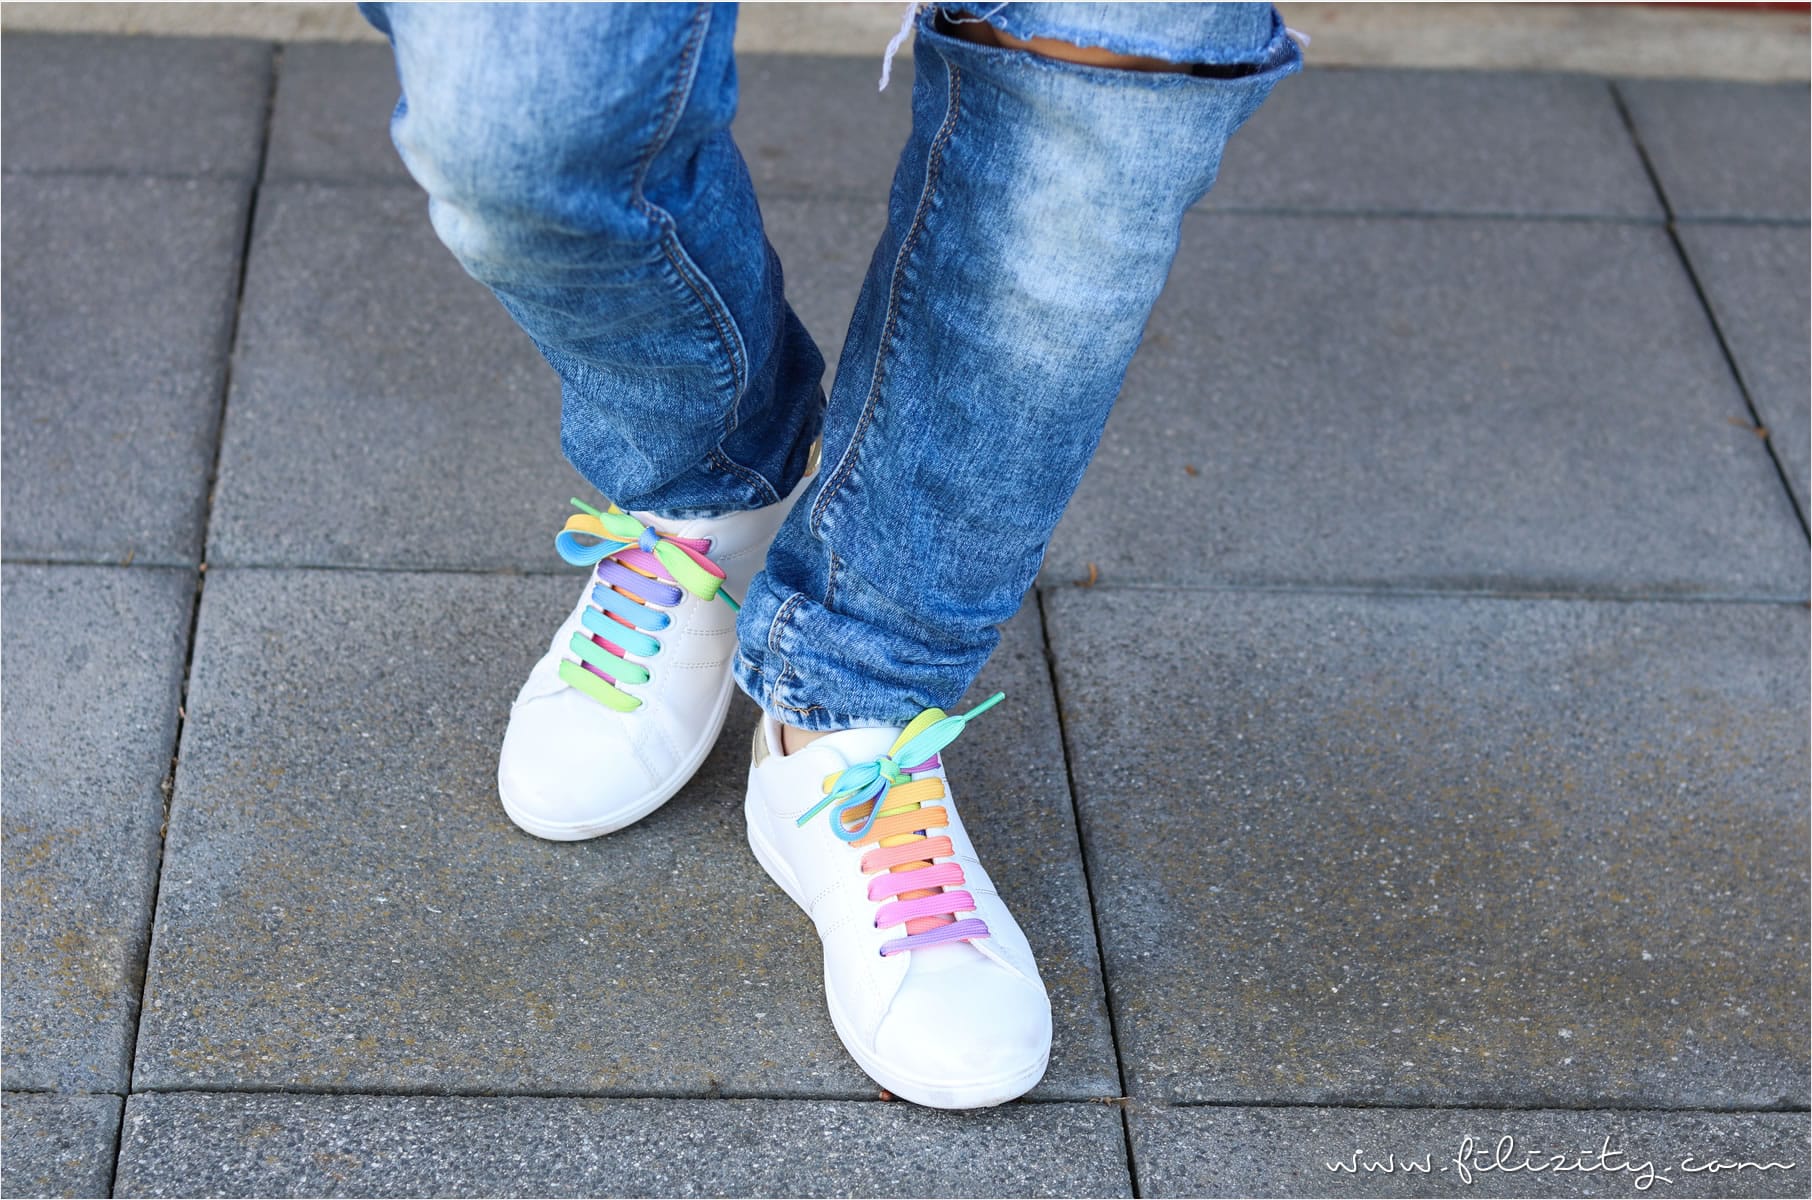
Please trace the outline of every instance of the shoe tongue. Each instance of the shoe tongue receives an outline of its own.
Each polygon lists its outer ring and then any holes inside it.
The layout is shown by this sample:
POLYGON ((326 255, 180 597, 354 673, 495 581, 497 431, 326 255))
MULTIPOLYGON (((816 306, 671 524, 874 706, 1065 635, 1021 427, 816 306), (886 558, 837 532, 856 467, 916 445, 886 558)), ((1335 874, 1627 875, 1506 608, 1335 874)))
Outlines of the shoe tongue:
MULTIPOLYGON (((835 732, 815 740, 810 747, 837 751, 846 765, 852 765, 895 754, 922 731, 947 716, 941 709, 932 708, 924 711, 903 729, 885 728, 861 728, 835 732)), ((901 763, 903 767, 916 767, 917 763, 901 763)))
POLYGON ((710 536, 710 528, 716 518, 666 519, 647 511, 630 511, 629 515, 639 521, 645 526, 672 537, 691 539, 702 539, 710 536))
POLYGON ((896 744, 901 731, 890 727, 849 729, 828 734, 811 742, 806 749, 834 751, 846 766, 872 760, 888 755, 896 744))

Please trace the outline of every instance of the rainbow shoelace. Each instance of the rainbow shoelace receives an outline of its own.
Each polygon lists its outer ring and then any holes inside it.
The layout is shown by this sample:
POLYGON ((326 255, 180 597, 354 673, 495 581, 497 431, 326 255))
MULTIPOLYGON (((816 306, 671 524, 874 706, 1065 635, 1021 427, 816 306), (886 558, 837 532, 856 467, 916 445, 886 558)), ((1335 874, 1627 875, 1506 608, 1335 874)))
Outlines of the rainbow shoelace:
POLYGON ((905 926, 905 934, 885 942, 879 952, 884 956, 946 942, 980 939, 990 935, 985 920, 958 917, 977 908, 959 863, 939 860, 953 856, 952 838, 931 832, 949 825, 948 811, 934 803, 946 796, 942 779, 916 777, 939 768, 939 753, 959 735, 967 722, 1005 698, 998 692, 964 714, 952 716, 937 708, 927 709, 904 728, 887 755, 847 767, 824 779, 825 798, 796 821, 801 827, 828 808, 832 831, 843 841, 858 846, 874 843, 860 861, 861 872, 869 876, 868 899, 881 905, 873 920, 877 929, 905 926))
POLYGON ((643 702, 623 689, 649 681, 649 668, 626 657, 631 654, 647 659, 659 653, 661 644, 654 635, 668 626, 672 618, 660 609, 674 607, 686 593, 707 601, 719 597, 735 611, 740 606, 722 587, 726 574, 707 557, 711 542, 662 534, 614 506, 603 512, 575 498, 571 502, 581 512, 569 517, 554 543, 563 560, 575 566, 597 566, 590 602, 581 616, 582 629, 574 632, 569 648, 575 658, 561 659, 558 676, 571 687, 616 711, 631 712, 643 702))

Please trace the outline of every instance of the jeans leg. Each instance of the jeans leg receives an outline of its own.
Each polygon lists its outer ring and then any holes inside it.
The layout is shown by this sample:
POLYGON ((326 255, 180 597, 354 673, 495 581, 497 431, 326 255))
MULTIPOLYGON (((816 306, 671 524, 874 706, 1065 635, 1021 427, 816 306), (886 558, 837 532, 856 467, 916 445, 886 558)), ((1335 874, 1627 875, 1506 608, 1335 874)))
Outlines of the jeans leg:
POLYGON ((776 718, 810 730, 905 722, 925 707, 952 705, 973 680, 1036 576, 1051 534, 1086 466, 1176 251, 1184 212, 1212 186, 1225 142, 1281 78, 1300 68, 1300 54, 1269 5, 991 4, 957 5, 1019 37, 1045 37, 1198 65, 1191 73, 1150 73, 1081 66, 947 36, 934 8, 918 18, 911 136, 893 181, 888 226, 872 260, 839 366, 824 433, 824 471, 781 530, 741 612, 738 681, 776 718))
POLYGON ((783 296, 781 266, 765 237, 748 172, 729 132, 738 94, 732 52, 733 4, 366 4, 365 15, 391 39, 403 95, 392 120, 392 137, 411 174, 427 190, 434 229, 470 274, 491 288, 559 375, 563 386, 562 446, 590 483, 623 507, 691 517, 764 506, 787 494, 801 477, 822 417, 822 357, 783 296))

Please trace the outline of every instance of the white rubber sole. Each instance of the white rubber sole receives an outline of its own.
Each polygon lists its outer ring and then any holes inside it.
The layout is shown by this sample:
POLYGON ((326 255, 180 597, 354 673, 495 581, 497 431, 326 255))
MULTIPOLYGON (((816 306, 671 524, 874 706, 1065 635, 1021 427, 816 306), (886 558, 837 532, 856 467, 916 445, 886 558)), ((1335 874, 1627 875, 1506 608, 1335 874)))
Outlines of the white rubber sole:
POLYGON ((633 824, 660 808, 690 781, 713 749, 727 719, 728 708, 735 689, 732 675, 727 670, 707 726, 708 734, 702 738, 687 760, 683 761, 667 779, 630 805, 600 817, 573 823, 554 823, 535 818, 513 803, 501 773, 497 776, 499 797, 506 813, 519 828, 539 838, 555 841, 580 841, 608 834, 633 824))
MULTIPOLYGON (((846 1050, 866 1074, 894 1095, 925 1107, 950 1110, 965 1110, 992 1107, 1022 1096, 1041 1080, 1048 1066, 1048 1051, 1034 1065, 982 1080, 966 1080, 959 1083, 915 1075, 877 1057, 852 1036, 853 1025, 846 1019, 826 978, 825 985, 827 1007, 835 1029, 846 1050)), ((756 861, 795 904, 809 915, 794 877, 777 850, 766 840, 745 799, 745 817, 750 847, 756 861)))

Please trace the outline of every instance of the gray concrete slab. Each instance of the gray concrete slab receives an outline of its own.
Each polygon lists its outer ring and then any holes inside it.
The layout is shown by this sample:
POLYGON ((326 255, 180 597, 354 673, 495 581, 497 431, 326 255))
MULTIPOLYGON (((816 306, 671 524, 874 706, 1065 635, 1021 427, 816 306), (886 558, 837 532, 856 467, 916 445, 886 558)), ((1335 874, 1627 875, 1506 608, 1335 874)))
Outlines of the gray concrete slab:
MULTIPOLYGON (((490 292, 466 276, 431 231, 422 194, 411 188, 272 185, 261 195, 211 531, 210 561, 229 564, 305 564, 535 570, 562 569, 550 546, 570 496, 592 494, 559 452, 559 381, 490 292), (426 522, 398 517, 453 502, 470 517, 426 522)), ((884 212, 871 207, 780 201, 767 208, 774 241, 799 250, 787 290, 834 355, 884 212)))
MULTIPOLYGON (((653 817, 604 839, 556 845, 517 832, 495 799, 495 756, 515 689, 578 591, 578 579, 211 570, 198 634, 135 1078, 136 1087, 514 1091, 647 1095, 875 1096, 876 1088, 847 1058, 823 1008, 819 945, 809 923, 768 881, 747 851, 741 808, 753 707, 741 701, 699 777, 653 817)), ((1040 1097, 1114 1095, 1118 1081, 1035 609, 1027 610, 977 688, 1004 687, 1015 699, 975 725, 950 756, 970 803, 972 837, 1026 930, 1052 990, 1058 1043, 1040 1097)))
POLYGON ((1119 1114, 1098 1104, 1019 1104, 978 1113, 940 1113, 903 1103, 700 1100, 137 1094, 127 1104, 117 1196, 610 1196, 849 1195, 1122 1196, 1130 1194, 1119 1114))
POLYGON ((1670 1194, 1710 1197, 1805 1196, 1809 1152, 1806 1114, 1567 1110, 1258 1108, 1216 1106, 1133 1110, 1130 1127, 1142 1196, 1293 1197, 1297 1196, 1444 1197, 1648 1196, 1670 1194))
POLYGON ((5 798, 0 856, 4 863, 4 1080, 7 1088, 83 1091, 125 1090, 160 844, 164 779, 170 767, 194 584, 189 572, 10 565, 0 575, 5 615, 2 752, 5 798))
POLYGON ((110 1197, 122 1106, 121 1096, 102 1094, 7 1093, 0 1100, 0 1191, 9 1197, 110 1197))
POLYGON ((739 108, 733 131, 760 196, 837 196, 885 205, 897 160, 911 130, 912 61, 897 57, 887 91, 877 91, 884 37, 872 57, 820 57, 744 53, 738 56, 739 108))
POLYGON ((197 561, 243 239, 247 189, 232 181, 9 176, 6 181, 6 236, 4 250, 4 437, 0 543, 8 557, 176 564, 197 561))
POLYGON ((412 182, 388 136, 388 121, 401 93, 388 44, 343 44, 314 42, 285 45, 274 101, 265 177, 266 182, 319 181, 412 182))
POLYGON ((766 232, 782 261, 788 299, 822 351, 827 364, 825 388, 834 380, 846 333, 864 277, 887 219, 884 195, 870 202, 817 199, 782 199, 763 203, 766 232))
POLYGON ((1283 82, 1227 147, 1218 183, 1205 203, 1213 208, 1660 218, 1662 208, 1606 81, 1588 76, 1481 72, 1346 70, 1313 67, 1283 82))
POLYGON ((211 38, 144 38, 113 36, 9 34, 0 41, 0 91, 3 95, 4 166, 7 171, 77 171, 250 178, 258 167, 270 82, 272 49, 268 43, 211 38))
POLYGON ((1804 83, 1755 84, 1714 81, 1625 80, 1617 84, 1673 214, 1681 218, 1772 218, 1804 221, 1808 219, 1809 140, 1808 89, 1804 83))
POLYGON ((1058 589, 1045 598, 1062 706, 1069 745, 1123 1061, 1134 1096, 1218 1103, 1803 1109, 1807 1098, 1807 613, 1799 606, 1058 589))
POLYGON ((559 453, 559 381, 490 292, 467 276, 432 233, 423 194, 413 188, 270 185, 262 193, 251 253, 208 552, 213 562, 429 566, 441 568, 558 568, 551 546, 567 496, 591 494, 559 453), (450 505, 467 514, 454 521, 416 518, 450 505))
MULTIPOLYGON (((738 57, 739 107, 734 132, 762 200, 818 196, 861 199, 884 206, 895 164, 910 128, 911 61, 897 59, 895 77, 886 93, 876 92, 880 58, 747 53, 738 57)), ((275 100, 266 178, 271 181, 410 182, 390 141, 386 125, 400 91, 388 45, 308 43, 285 46, 275 100)))
POLYGON ((1095 562, 1105 583, 1325 584, 1498 590, 1804 596, 1804 536, 1761 441, 1734 423, 1748 412, 1677 252, 1660 226, 1605 222, 1444 221, 1209 214, 1190 218, 1184 244, 1098 452, 1046 560, 1045 583, 1075 581, 1095 562))
POLYGON ((1809 405, 1812 394, 1812 353, 1808 347, 1807 329, 1812 323, 1807 280, 1812 271, 1808 228, 1695 223, 1681 226, 1679 234, 1749 394, 1788 473, 1803 513, 1812 494, 1809 405))

